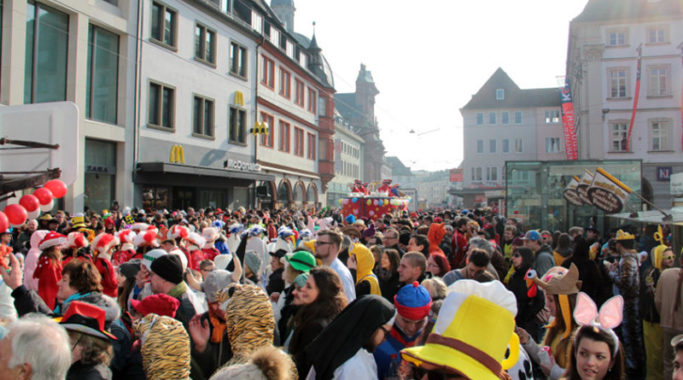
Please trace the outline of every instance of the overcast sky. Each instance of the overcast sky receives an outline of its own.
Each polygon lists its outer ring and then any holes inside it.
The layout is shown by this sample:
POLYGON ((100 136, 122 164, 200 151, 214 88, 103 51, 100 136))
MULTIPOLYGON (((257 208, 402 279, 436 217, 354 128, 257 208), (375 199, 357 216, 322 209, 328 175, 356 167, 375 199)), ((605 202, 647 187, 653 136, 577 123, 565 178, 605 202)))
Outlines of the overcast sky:
POLYGON ((463 159, 462 117, 459 111, 499 66, 522 88, 556 87, 565 69, 569 22, 583 10, 587 0, 473 0, 294 0, 297 9, 295 15, 295 30, 310 37, 315 20, 316 38, 332 68, 337 92, 353 92, 361 62, 371 71, 380 94, 376 98, 376 114, 387 154, 397 156, 411 169, 437 170, 457 167, 463 159), (422 135, 408 134, 411 129, 422 135))

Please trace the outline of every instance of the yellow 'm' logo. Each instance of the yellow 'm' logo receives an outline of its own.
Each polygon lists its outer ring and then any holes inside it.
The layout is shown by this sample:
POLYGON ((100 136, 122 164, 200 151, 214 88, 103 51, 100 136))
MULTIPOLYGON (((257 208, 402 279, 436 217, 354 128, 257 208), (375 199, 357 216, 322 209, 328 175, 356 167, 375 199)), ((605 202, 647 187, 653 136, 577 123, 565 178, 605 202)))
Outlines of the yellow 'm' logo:
POLYGON ((170 157, 169 161, 172 163, 180 163, 184 164, 185 162, 184 151, 183 146, 175 144, 177 145, 173 145, 171 150, 170 157))

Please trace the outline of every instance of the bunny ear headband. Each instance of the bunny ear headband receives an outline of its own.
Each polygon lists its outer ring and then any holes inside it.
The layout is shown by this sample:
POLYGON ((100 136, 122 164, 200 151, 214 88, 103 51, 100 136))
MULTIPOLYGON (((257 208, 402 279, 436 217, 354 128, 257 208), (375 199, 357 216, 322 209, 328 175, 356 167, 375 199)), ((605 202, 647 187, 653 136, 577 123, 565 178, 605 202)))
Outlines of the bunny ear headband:
POLYGON ((601 307, 599 313, 595 303, 586 293, 578 292, 576 304, 573 315, 576 322, 581 326, 587 326, 596 327, 608 333, 612 337, 614 344, 612 355, 616 355, 619 345, 619 340, 613 329, 621 324, 623 317, 623 311, 624 301, 622 295, 615 296, 606 301, 601 307))

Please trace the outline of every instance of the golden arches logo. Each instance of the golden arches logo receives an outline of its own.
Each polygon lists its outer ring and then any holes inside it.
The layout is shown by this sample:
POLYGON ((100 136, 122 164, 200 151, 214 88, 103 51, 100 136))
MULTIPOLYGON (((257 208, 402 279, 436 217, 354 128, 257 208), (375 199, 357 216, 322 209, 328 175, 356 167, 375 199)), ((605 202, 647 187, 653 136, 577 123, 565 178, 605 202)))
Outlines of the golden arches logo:
POLYGON ((234 104, 237 105, 244 107, 244 97, 242 92, 238 91, 236 91, 234 95, 234 104))
POLYGON ((180 163, 184 164, 185 162, 184 151, 183 146, 175 144, 177 145, 173 145, 171 150, 170 157, 169 161, 172 163, 180 163))
POLYGON ((254 135, 260 135, 258 134, 268 135, 269 133, 269 128, 268 123, 264 122, 256 122, 250 132, 254 135))

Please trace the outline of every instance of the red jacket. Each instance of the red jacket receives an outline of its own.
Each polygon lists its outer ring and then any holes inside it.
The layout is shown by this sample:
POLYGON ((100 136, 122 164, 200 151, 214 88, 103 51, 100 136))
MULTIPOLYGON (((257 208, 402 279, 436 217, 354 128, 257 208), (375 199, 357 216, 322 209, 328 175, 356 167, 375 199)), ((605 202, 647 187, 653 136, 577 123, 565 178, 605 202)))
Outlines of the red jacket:
POLYGON ((95 265, 102 277, 101 284, 103 289, 102 293, 108 296, 115 298, 117 297, 118 283, 116 273, 112 264, 106 257, 102 257, 101 258, 102 254, 100 254, 95 261, 95 265))
POLYGON ((38 294, 44 301, 51 310, 54 310, 56 303, 56 298, 58 290, 57 284, 62 276, 62 264, 55 260, 49 259, 46 255, 39 258, 38 264, 33 274, 34 278, 38 279, 38 294))
POLYGON ((452 242, 452 254, 450 262, 452 269, 460 268, 464 266, 468 241, 465 235, 456 230, 453 235, 452 242))

